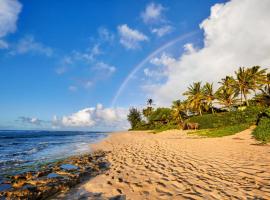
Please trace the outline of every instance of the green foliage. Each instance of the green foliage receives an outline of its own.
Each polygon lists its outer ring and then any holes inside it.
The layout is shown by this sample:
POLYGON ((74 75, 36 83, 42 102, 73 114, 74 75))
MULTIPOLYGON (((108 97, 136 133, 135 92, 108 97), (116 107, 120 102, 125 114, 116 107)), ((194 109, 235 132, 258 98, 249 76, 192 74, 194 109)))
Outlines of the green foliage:
POLYGON ((270 108, 268 108, 266 109, 258 115, 257 124, 256 122, 257 126, 255 129, 252 134, 253 134, 254 138, 258 140, 263 142, 264 143, 270 142, 270 108))
POLYGON ((200 129, 209 129, 222 127, 238 125, 243 124, 250 124, 250 125, 256 121, 257 116, 259 112, 263 110, 263 107, 249 107, 242 111, 235 111, 219 113, 211 114, 206 114, 202 116, 197 116, 191 117, 189 121, 192 122, 199 123, 200 127, 200 129))
POLYGON ((172 120, 172 118, 171 109, 169 108, 157 108, 157 109, 153 111, 149 117, 149 123, 152 124, 166 124, 172 120))
POLYGON ((224 127, 212 129, 206 129, 200 130, 193 132, 190 133, 195 134, 196 134, 200 136, 211 137, 221 137, 235 134, 236 133, 240 132, 248 128, 249 126, 249 124, 239 124, 241 125, 237 125, 224 127))
POLYGON ((270 142, 270 119, 268 118, 262 118, 258 125, 255 129, 252 134, 253 134, 254 138, 258 140, 263 142, 264 143, 270 142))
POLYGON ((127 115, 128 121, 129 121, 131 125, 131 129, 135 129, 136 127, 141 126, 142 122, 141 114, 139 110, 135 108, 130 108, 128 116, 127 115))

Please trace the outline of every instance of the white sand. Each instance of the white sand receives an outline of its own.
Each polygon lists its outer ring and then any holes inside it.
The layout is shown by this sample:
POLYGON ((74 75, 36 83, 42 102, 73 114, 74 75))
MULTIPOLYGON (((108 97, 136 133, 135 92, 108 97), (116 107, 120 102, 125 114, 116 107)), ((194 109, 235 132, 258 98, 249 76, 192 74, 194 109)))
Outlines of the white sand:
MULTIPOLYGON (((106 174, 100 175, 81 185, 77 191, 84 191, 97 193, 101 193, 105 196, 113 196, 121 193, 126 194, 127 199, 137 200, 148 199, 242 199, 255 198, 270 199, 270 145, 260 146, 256 141, 251 138, 250 129, 234 135, 220 138, 200 138, 192 136, 188 136, 185 131, 172 130, 157 134, 153 134, 145 132, 126 132, 114 134, 103 141, 92 147, 96 150, 100 149, 112 152, 108 154, 108 159, 111 163, 111 168, 106 174)), ((72 196, 77 195, 73 191, 72 196)))

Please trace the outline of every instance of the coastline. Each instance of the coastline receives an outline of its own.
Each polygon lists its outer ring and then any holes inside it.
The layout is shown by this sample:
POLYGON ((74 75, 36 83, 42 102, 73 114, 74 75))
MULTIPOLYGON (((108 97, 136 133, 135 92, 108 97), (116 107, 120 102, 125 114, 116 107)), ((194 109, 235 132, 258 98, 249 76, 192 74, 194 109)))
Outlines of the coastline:
POLYGON ((107 151, 106 158, 110 164, 110 168, 102 174, 92 178, 85 182, 75 187, 65 194, 60 195, 57 199, 64 199, 93 198, 93 194, 97 195, 97 199, 113 199, 113 197, 120 199, 210 199, 240 199, 252 198, 270 199, 270 185, 269 181, 270 173, 270 145, 260 145, 251 136, 251 128, 234 135, 217 138, 202 138, 195 135, 187 134, 187 131, 175 130, 166 131, 158 134, 153 134, 143 131, 120 132, 112 134, 98 143, 91 145, 94 151, 107 151))
MULTIPOLYGON (((39 167, 37 166, 32 169, 30 168, 27 170, 18 171, 17 173, 6 174, 3 178, 0 183, 0 199, 44 199, 51 198, 59 193, 64 192, 88 179, 101 173, 108 169, 109 164, 105 158, 107 152, 101 151, 93 151, 89 148, 88 152, 83 152, 76 155, 66 156, 66 158, 63 154, 63 158, 59 159, 45 163, 41 163, 39 167)), ((98 138, 95 142, 99 142, 103 140, 98 138)), ((112 133, 107 133, 107 137, 112 133)))
POLYGON ((36 199, 38 194, 40 199, 100 199, 104 200, 113 199, 128 199, 132 200, 151 199, 234 199, 257 198, 266 199, 270 198, 270 145, 260 145, 251 136, 251 128, 234 135, 217 138, 203 138, 181 130, 171 130, 155 134, 150 131, 125 131, 108 133, 107 137, 95 143, 90 144, 91 154, 80 156, 74 156, 46 168, 38 172, 39 175, 26 173, 13 178, 10 183, 15 184, 15 190, 4 194, 8 199, 25 199, 32 195, 30 199, 36 199), (79 168, 68 170, 60 167, 64 164, 74 165, 79 168), (48 178, 48 174, 53 176, 48 178), (67 177, 62 178, 57 175, 67 177), (55 187, 47 187, 52 185, 55 187))

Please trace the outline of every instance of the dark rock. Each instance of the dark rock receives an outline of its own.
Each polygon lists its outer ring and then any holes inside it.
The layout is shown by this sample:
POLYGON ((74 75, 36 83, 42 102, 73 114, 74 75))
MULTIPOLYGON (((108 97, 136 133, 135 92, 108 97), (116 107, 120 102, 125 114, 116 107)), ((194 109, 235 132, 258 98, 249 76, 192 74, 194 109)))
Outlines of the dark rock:
MULTIPOLYGON (((65 191, 79 183, 87 178, 97 175, 101 173, 109 167, 109 164, 105 158, 106 152, 95 152, 94 154, 77 157, 72 157, 65 160, 54 163, 44 166, 41 170, 36 172, 30 171, 26 173, 20 174, 10 177, 10 181, 5 183, 3 182, 0 183, 0 200, 5 199, 14 199, 18 200, 25 199, 29 200, 36 199, 45 199, 52 196, 61 191, 65 191)), ((112 197, 118 199, 123 199, 123 197, 116 197, 112 197)))
POLYGON ((109 200, 126 200, 126 195, 115 195, 117 196, 110 197, 109 200))
POLYGON ((70 171, 78 169, 78 167, 74 165, 70 164, 63 164, 59 167, 62 169, 68 171, 70 171))

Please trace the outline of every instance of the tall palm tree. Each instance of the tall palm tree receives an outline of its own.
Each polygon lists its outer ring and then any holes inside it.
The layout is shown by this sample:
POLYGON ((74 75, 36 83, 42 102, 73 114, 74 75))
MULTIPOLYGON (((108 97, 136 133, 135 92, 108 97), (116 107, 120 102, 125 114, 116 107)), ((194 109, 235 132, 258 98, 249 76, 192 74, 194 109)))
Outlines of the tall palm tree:
POLYGON ((181 123, 183 122, 183 118, 182 115, 185 111, 185 105, 179 100, 175 100, 177 101, 173 101, 172 106, 172 114, 173 118, 178 122, 176 123, 181 123))
POLYGON ((210 108, 212 112, 213 113, 214 113, 213 104, 214 99, 215 101, 215 96, 213 87, 213 83, 211 83, 207 82, 203 87, 203 93, 205 102, 209 110, 209 108, 210 108))
POLYGON ((204 102, 203 101, 203 93, 201 85, 201 82, 196 82, 189 86, 187 91, 182 94, 186 96, 187 96, 187 102, 190 108, 195 111, 202 115, 202 110, 204 102))
POLYGON ((236 70, 235 73, 236 77, 235 82, 235 88, 240 94, 241 105, 243 102, 243 96, 245 101, 245 102, 248 107, 249 105, 247 95, 250 94, 251 91, 255 89, 255 85, 254 82, 255 82, 253 78, 252 73, 251 74, 250 69, 245 69, 245 67, 240 67, 237 72, 236 70))

